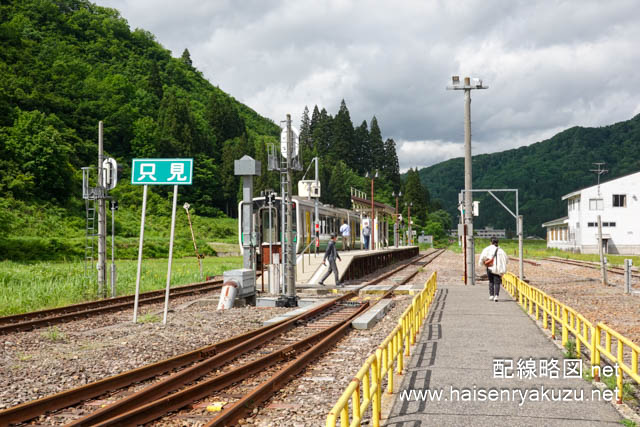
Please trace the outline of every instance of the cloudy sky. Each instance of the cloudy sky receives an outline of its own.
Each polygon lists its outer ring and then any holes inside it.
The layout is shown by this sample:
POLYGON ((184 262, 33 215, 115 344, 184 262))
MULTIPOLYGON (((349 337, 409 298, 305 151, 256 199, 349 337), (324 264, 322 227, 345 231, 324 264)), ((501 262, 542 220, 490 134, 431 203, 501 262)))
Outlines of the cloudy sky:
POLYGON ((142 28, 155 34, 159 42, 177 57, 188 47, 194 64, 211 82, 261 114, 279 123, 290 112, 298 124, 304 105, 324 107, 333 115, 344 98, 355 126, 376 114, 385 138, 392 137, 397 141, 401 168, 422 167, 463 155, 463 91, 445 91, 452 75, 480 77, 490 89, 472 91, 473 154, 499 151, 537 142, 571 126, 602 126, 629 119, 640 112, 640 10, 637 0, 516 1, 508 0, 459 1, 431 0, 414 1, 220 0, 93 0, 101 5, 118 9, 132 28, 142 28))

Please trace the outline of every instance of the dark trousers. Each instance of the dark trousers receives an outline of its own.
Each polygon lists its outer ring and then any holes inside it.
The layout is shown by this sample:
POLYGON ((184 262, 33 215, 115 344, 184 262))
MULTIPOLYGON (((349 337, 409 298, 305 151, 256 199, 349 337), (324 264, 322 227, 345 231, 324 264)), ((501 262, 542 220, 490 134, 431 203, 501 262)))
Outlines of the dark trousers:
POLYGON ((501 276, 496 274, 493 274, 488 268, 487 271, 489 282, 489 292, 490 296, 499 296, 500 289, 501 285, 501 276))
POLYGON ((369 244, 370 236, 365 235, 364 237, 363 235, 364 239, 364 249, 368 249, 369 248, 369 244))
POLYGON ((327 271, 324 275, 320 280, 320 283, 323 283, 325 279, 327 279, 331 273, 333 271, 335 279, 335 283, 336 285, 340 283, 339 280, 339 275, 338 270, 335 259, 328 259, 329 267, 327 271))

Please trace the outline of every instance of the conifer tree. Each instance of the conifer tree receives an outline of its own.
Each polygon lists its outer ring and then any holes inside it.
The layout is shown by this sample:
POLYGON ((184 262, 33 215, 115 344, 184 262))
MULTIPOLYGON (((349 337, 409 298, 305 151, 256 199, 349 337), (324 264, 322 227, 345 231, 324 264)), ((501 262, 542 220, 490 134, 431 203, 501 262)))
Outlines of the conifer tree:
POLYGON ((321 156, 325 156, 329 154, 329 149, 332 144, 333 138, 333 127, 332 125, 333 119, 324 108, 320 112, 320 113, 312 135, 313 140, 317 153, 321 156))
POLYGON ((371 121, 370 131, 369 135, 370 151, 370 164, 369 168, 373 170, 377 169, 381 171, 383 170, 385 162, 385 158, 384 143, 382 137, 380 127, 379 129, 377 118, 374 116, 371 121))
MULTIPOLYGON (((413 204, 411 208, 411 216, 419 218, 421 222, 426 221, 429 198, 428 191, 421 184, 417 168, 415 170, 410 168, 407 175, 403 197, 404 202, 413 204)), ((403 210, 405 215, 409 212, 406 206, 403 210)))
POLYGON ((311 137, 311 141, 312 149, 317 156, 319 152, 317 143, 314 138, 314 133, 317 127, 320 120, 320 112, 317 106, 315 104, 311 117, 309 129, 311 137))
POLYGON ((300 128, 300 132, 299 139, 300 147, 311 148, 311 121, 309 115, 309 108, 305 105, 301 120, 300 128))
POLYGON ((370 167, 370 153, 369 132, 366 120, 365 120, 354 130, 354 135, 355 143, 354 150, 356 154, 356 161, 354 162, 354 166, 359 175, 363 175, 370 167))
POLYGON ((384 152, 385 164, 383 170, 386 177, 391 183, 393 189, 396 193, 399 191, 401 184, 399 168, 399 163, 396 150, 396 146, 395 142, 392 138, 388 138, 384 144, 384 152))
POLYGON ((189 67, 193 67, 192 61, 191 59, 189 50, 186 48, 185 48, 181 56, 181 61, 189 67))
POLYGON ((331 144, 329 151, 330 156, 335 160, 341 160, 349 165, 353 165, 356 157, 354 152, 355 144, 355 137, 353 125, 350 116, 349 111, 343 98, 341 102, 340 108, 336 116, 333 121, 333 132, 331 144))

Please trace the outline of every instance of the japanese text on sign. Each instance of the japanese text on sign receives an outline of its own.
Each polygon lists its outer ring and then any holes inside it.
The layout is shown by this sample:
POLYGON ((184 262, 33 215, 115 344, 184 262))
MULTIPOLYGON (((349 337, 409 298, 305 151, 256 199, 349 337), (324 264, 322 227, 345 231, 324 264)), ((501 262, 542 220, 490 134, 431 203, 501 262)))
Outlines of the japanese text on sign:
POLYGON ((193 159, 133 159, 132 168, 132 179, 131 183, 137 185, 191 185, 193 174, 193 159))

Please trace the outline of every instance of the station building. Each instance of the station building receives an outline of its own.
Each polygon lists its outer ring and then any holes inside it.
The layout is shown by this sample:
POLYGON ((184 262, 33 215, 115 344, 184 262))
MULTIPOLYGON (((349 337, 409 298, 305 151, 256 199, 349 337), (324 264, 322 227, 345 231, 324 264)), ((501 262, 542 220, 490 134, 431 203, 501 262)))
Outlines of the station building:
POLYGON ((603 246, 604 252, 611 254, 640 254, 640 172, 634 173, 564 195, 561 200, 567 200, 567 216, 543 223, 542 226, 547 230, 547 247, 587 254, 598 253, 598 214, 601 218, 603 246))

